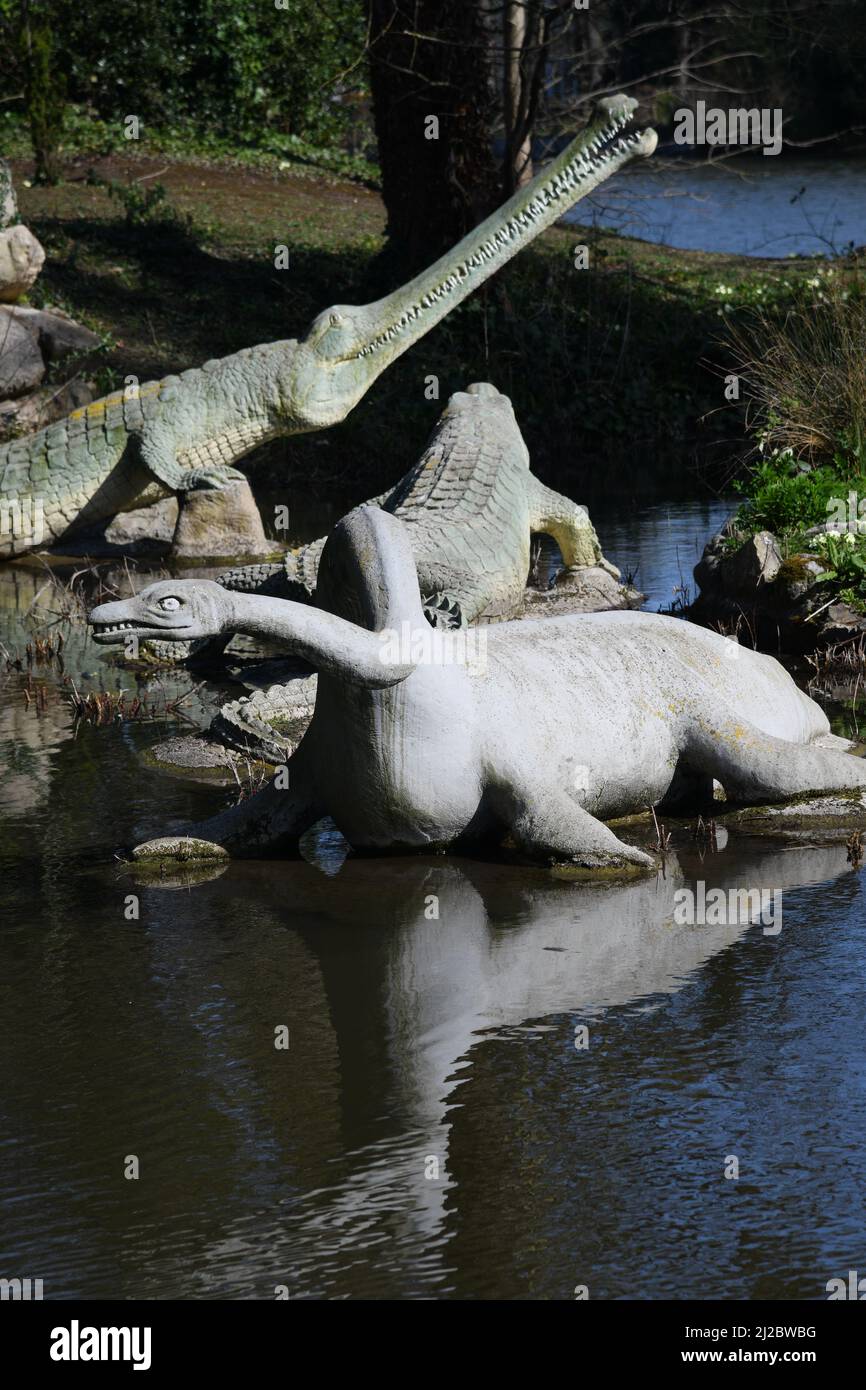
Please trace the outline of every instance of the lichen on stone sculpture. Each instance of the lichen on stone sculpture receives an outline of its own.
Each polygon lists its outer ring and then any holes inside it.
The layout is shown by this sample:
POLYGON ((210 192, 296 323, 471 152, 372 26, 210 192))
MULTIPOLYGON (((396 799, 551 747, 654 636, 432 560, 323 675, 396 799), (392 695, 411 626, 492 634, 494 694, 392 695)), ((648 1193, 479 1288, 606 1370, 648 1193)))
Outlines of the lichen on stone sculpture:
POLYGON ((129 637, 186 639, 236 631, 270 637, 311 664, 319 673, 313 719, 288 767, 288 786, 279 774, 263 792, 197 826, 138 848, 140 857, 296 854, 300 836, 328 815, 355 849, 385 851, 459 848, 508 841, 523 854, 542 861, 565 860, 593 869, 652 869, 654 858, 619 838, 605 822, 655 805, 682 810, 711 804, 716 779, 732 802, 751 804, 866 787, 866 765, 833 740, 824 714, 772 657, 733 646, 725 637, 659 614, 609 613, 503 622, 468 634, 485 640, 470 651, 441 645, 455 635, 432 630, 424 615, 407 527, 395 517, 369 505, 352 511, 330 534, 319 564, 319 608, 227 590, 210 581, 161 581, 129 599, 100 606, 89 616, 96 642, 116 645, 129 637))
POLYGON ((233 466, 255 447, 273 438, 326 428, 344 419, 386 368, 547 226, 635 156, 651 154, 657 142, 653 130, 625 133, 637 103, 622 95, 602 100, 589 126, 544 170, 432 266, 394 292, 367 306, 336 305, 317 316, 304 338, 256 346, 159 381, 129 387, 81 409, 36 434, 0 447, 0 558, 61 541, 71 531, 150 504, 174 492, 221 487, 242 476, 233 466))

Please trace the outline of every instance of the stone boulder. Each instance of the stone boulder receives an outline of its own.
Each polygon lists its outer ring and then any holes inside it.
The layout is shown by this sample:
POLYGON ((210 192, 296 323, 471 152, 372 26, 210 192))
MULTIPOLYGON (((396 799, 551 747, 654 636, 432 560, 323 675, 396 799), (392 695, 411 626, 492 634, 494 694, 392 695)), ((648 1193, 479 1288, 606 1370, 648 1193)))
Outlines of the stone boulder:
POLYGON ((104 538, 112 546, 127 548, 138 548, 152 543, 170 547, 178 520, 179 506, 177 497, 171 496, 149 506, 134 511, 117 514, 105 529, 104 538))
POLYGON ((729 545, 730 538, 737 533, 734 517, 730 517, 718 533, 712 536, 706 544, 701 558, 695 566, 693 572, 696 585, 700 591, 712 591, 720 586, 720 567, 725 557, 731 553, 729 545))
POLYGON ((94 388, 88 383, 76 380, 58 388, 41 388, 21 398, 0 402, 0 443, 8 438, 34 432, 92 402, 94 398, 94 388))
POLYGON ((178 559, 191 558, 217 558, 264 555, 275 551, 275 544, 266 537, 259 512, 247 480, 238 480, 221 489, 202 489, 183 494, 172 544, 172 556, 178 559))
POLYGON ((784 603, 794 604, 805 598, 827 577, 827 566, 817 557, 807 553, 788 557, 780 570, 776 588, 784 603))
POLYGON ((2 331, 2 315, 13 314, 23 321, 37 333, 44 358, 48 362, 53 362, 73 352, 89 352, 100 346, 101 341, 98 335, 74 320, 61 309, 38 310, 25 306, 5 307, 0 305, 0 331, 2 331))
POLYGON ((833 593, 826 588, 827 565, 819 556, 808 552, 783 557, 778 539, 766 530, 750 536, 732 552, 726 541, 732 533, 730 529, 711 538, 694 573, 700 590, 687 615, 696 622, 738 631, 743 626, 749 640, 768 650, 798 653, 810 651, 864 628, 864 618, 843 604, 829 601, 833 593))
POLYGON ((578 566, 566 570, 552 587, 546 590, 527 588, 524 593, 521 613, 514 616, 546 617, 575 612, 585 613, 634 609, 640 608, 647 597, 634 588, 614 579, 608 571, 596 566, 578 566))
POLYGON ((28 324, 13 315, 2 315, 0 319, 0 400, 22 396, 38 387, 44 377, 46 369, 41 350, 38 333, 28 324))
POLYGON ((0 302, 13 303, 27 292, 37 279, 45 260, 45 252, 36 237, 24 225, 13 225, 0 232, 0 302))
POLYGON ((749 537, 739 549, 722 557, 718 567, 718 577, 723 588, 729 593, 751 596, 759 587, 772 583, 777 577, 782 566, 782 556, 777 540, 770 532, 760 531, 749 537))

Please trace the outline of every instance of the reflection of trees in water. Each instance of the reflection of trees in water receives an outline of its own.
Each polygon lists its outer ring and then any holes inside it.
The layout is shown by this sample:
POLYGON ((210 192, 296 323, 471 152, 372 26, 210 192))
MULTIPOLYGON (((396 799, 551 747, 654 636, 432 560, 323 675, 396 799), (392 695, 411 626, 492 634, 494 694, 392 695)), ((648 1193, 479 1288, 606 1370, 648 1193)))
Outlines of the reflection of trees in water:
MULTIPOLYGON (((54 581, 48 569, 0 566, 0 776, 3 780, 3 810, 18 815, 44 807, 53 785, 61 808, 72 797, 82 811, 89 805, 81 799, 82 779, 89 776, 85 758, 69 772, 68 782, 55 781, 51 773, 59 750, 73 738, 76 723, 67 698, 64 677, 69 677, 81 693, 123 690, 149 696, 157 706, 189 689, 193 680, 184 670, 140 672, 106 659, 90 641, 85 619, 89 602, 84 591, 79 599, 70 595, 62 581, 54 581), (27 663, 26 648, 37 637, 63 638, 62 660, 27 663), (9 659, 21 661, 22 672, 8 668, 9 659), (44 692, 44 700, 36 700, 36 691, 44 692)), ((106 583, 128 591, 126 573, 109 569, 99 571, 106 583)), ((190 703, 189 712, 206 723, 203 702, 190 703)), ((142 573, 135 582, 148 583, 148 576, 142 573)), ((106 785, 100 786, 100 796, 106 795, 106 785)))

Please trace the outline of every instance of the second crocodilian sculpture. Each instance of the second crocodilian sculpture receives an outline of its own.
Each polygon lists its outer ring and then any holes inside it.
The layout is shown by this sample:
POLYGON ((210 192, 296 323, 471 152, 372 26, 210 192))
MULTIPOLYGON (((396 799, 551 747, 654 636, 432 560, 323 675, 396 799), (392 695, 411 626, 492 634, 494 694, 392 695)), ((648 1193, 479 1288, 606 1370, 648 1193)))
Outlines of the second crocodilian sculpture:
POLYGON ((284 774, 247 801, 183 833, 139 847, 138 857, 160 860, 294 853, 305 830, 329 815, 354 848, 384 851, 458 848, 510 838, 519 850, 537 860, 565 859, 590 868, 653 868, 653 857, 620 839, 604 821, 659 805, 708 809, 717 779, 731 800, 750 804, 866 786, 866 765, 830 734, 826 717, 775 659, 743 647, 734 661, 727 638, 661 614, 607 613, 505 622, 480 629, 441 633, 426 621, 407 526, 394 516, 368 505, 344 517, 328 538, 319 565, 318 607, 230 591, 211 581, 163 580, 131 598, 97 607, 89 617, 98 643, 117 644, 128 638, 186 640, 237 631, 282 642, 319 672, 313 719, 284 774))
MULTIPOLYGON (((452 396, 418 461, 392 489, 373 501, 407 525, 427 620, 436 627, 451 628, 514 616, 524 599, 532 534, 544 533, 556 539, 568 574, 579 578, 591 571, 603 581, 618 579, 619 573, 605 558, 585 508, 540 483, 530 470, 528 452, 509 400, 488 383, 476 383, 452 396)), ((211 724, 211 735, 235 750, 280 763, 297 741, 298 725, 313 712, 315 677, 303 680, 291 677, 224 705, 211 724)), ((255 564, 227 570, 216 580, 228 590, 315 603, 318 573, 325 537, 288 552, 280 564, 255 564)), ((234 636, 229 632, 204 643, 157 642, 136 644, 137 653, 174 664, 190 656, 211 661, 234 636)), ((609 587, 621 602, 626 592, 611 582, 609 587)))
POLYGON ((651 130, 627 132, 637 102, 620 95, 602 100, 590 124, 550 165, 431 267, 385 298, 365 306, 336 305, 317 316, 304 338, 256 346, 194 369, 103 398, 37 433, 0 447, 0 559, 62 541, 69 533, 177 493, 223 487, 242 476, 233 466, 255 447, 273 438, 326 428, 344 419, 385 369, 539 233, 631 159, 654 151, 657 135, 651 130))

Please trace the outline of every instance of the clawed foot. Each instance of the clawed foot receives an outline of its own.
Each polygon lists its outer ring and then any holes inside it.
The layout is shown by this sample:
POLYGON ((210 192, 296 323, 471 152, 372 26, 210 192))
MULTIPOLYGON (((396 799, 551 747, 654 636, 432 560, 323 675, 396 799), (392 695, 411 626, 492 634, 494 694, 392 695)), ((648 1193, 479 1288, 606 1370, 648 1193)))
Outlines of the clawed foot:
POLYGON ((235 481, 245 481, 245 476, 241 471, 228 467, 207 467, 191 470, 185 474, 183 481, 183 491, 220 490, 235 481))
POLYGON ((566 862, 574 867, 592 870, 630 871, 635 870, 657 872, 659 864, 656 858, 634 847, 623 845, 622 850, 614 853, 594 850, 573 854, 566 862))

